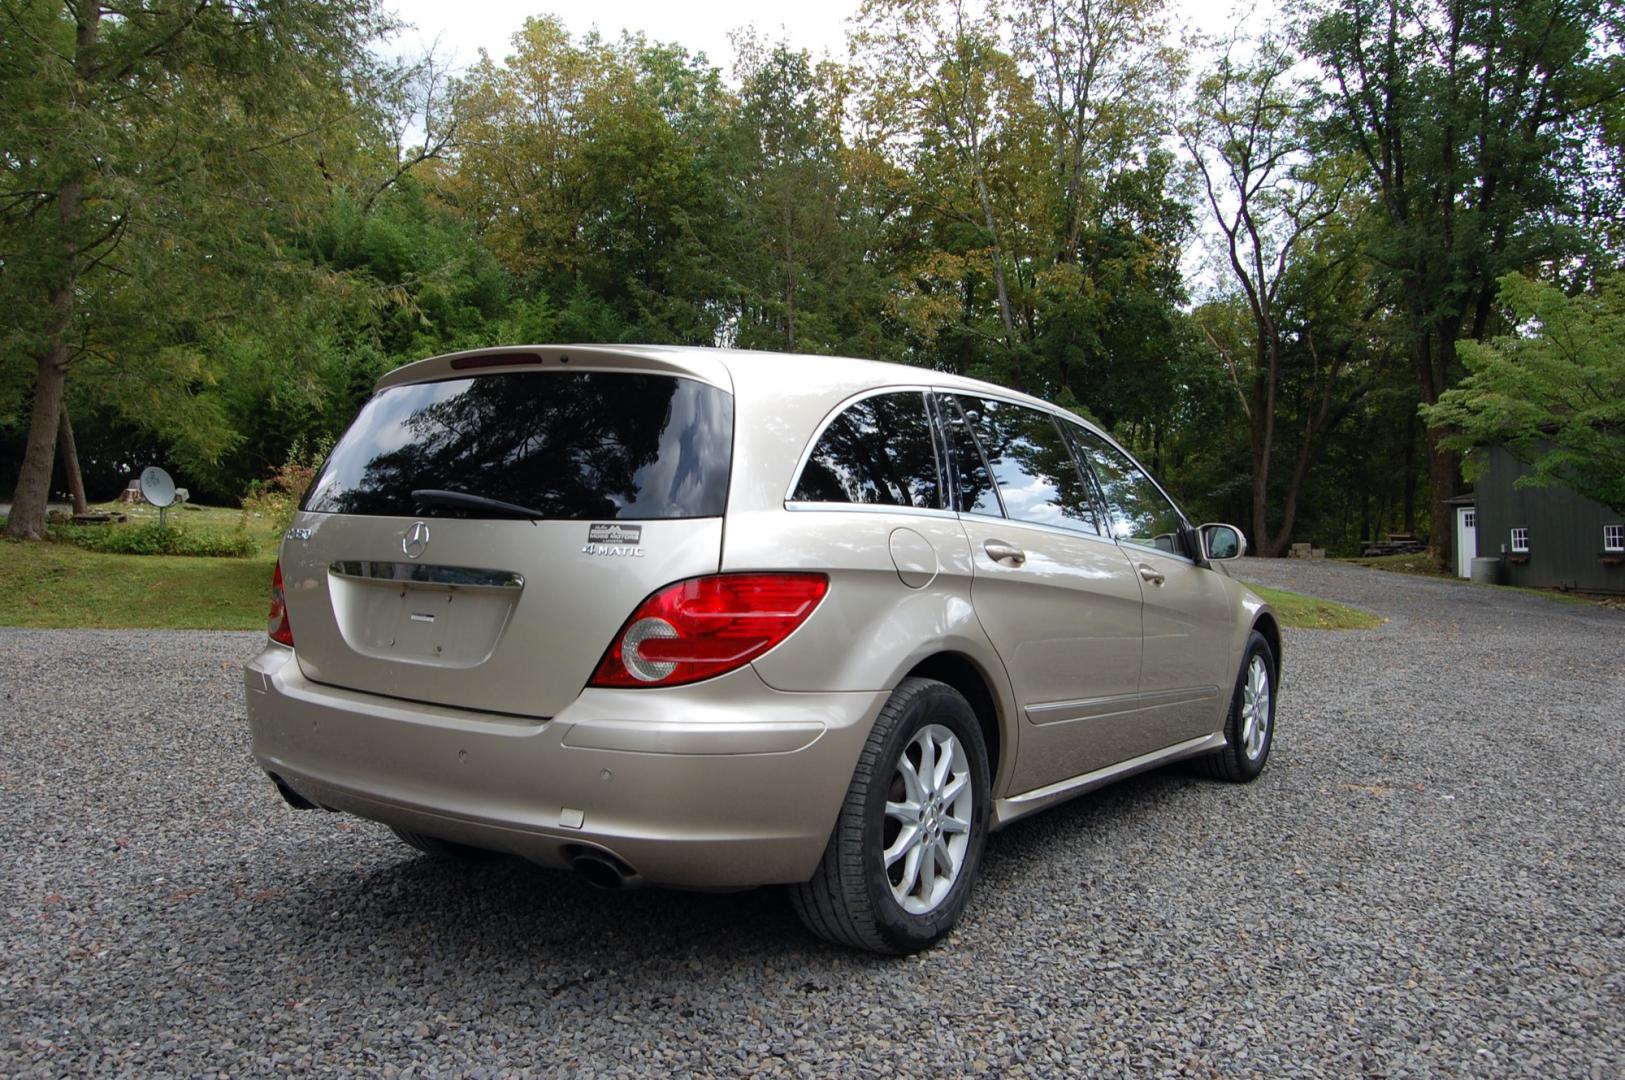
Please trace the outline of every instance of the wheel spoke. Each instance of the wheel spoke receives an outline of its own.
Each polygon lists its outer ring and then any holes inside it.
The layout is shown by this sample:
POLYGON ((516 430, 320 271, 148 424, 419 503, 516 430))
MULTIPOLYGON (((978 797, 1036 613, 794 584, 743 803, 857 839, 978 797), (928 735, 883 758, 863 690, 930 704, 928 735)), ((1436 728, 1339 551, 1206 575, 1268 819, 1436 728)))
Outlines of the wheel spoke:
POLYGON ((900 759, 897 766, 897 771, 904 781, 906 798, 908 802, 916 805, 923 804, 926 795, 919 774, 905 753, 900 759))
POLYGON ((954 760, 957 744, 949 735, 949 743, 944 747, 940 748, 943 752, 938 756, 932 779, 932 788, 934 792, 941 792, 948 781, 952 769, 955 764, 954 760))
POLYGON ((933 845, 935 858, 943 876, 951 881, 957 868, 955 859, 946 839, 939 836, 933 845))
POLYGON ((942 792, 942 801, 945 806, 951 806, 969 784, 969 773, 962 773, 950 779, 942 792))
POLYGON ((884 864, 888 869, 894 865, 898 859, 917 851, 924 834, 922 829, 915 825, 910 824, 905 826, 892 846, 886 850, 884 857, 884 864))
POLYGON ((944 817, 940 826, 943 833, 962 834, 968 834, 970 830, 970 822, 954 817, 944 817))
POLYGON ((921 803, 912 800, 899 803, 888 801, 885 806, 886 816, 905 824, 916 824, 920 821, 921 803))
POLYGON ((918 893, 919 899, 929 906, 935 889, 937 876, 937 862, 935 845, 917 847, 916 850, 920 856, 916 861, 919 885, 918 893))
POLYGON ((917 770, 918 779, 925 797, 934 794, 937 788, 936 778, 937 746, 928 729, 920 733, 915 742, 920 748, 921 757, 917 770))
POLYGON ((894 895, 902 902, 915 891, 919 880, 922 858, 926 850, 923 845, 916 844, 909 849, 904 859, 902 878, 893 888, 894 895))

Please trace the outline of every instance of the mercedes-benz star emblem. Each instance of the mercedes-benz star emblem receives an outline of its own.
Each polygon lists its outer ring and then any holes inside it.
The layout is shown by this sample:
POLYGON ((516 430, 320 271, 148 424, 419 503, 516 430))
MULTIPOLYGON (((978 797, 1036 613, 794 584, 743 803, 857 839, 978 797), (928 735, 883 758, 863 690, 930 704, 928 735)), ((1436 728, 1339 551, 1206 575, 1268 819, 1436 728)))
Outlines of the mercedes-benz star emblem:
POLYGON ((403 536, 401 543, 403 552, 408 558, 415 559, 419 558, 425 550, 430 538, 430 530, 424 521, 416 521, 403 536))

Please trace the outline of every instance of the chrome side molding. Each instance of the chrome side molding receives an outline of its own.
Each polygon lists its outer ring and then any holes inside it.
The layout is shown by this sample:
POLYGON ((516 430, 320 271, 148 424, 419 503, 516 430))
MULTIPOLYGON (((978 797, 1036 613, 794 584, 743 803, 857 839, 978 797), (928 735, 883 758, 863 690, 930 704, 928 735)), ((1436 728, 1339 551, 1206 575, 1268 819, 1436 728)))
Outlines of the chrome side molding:
POLYGON ((992 815, 992 825, 995 830, 1039 810, 1104 786, 1131 775, 1227 746, 1223 730, 1209 735, 1196 737, 1150 753, 1036 789, 995 800, 992 815))

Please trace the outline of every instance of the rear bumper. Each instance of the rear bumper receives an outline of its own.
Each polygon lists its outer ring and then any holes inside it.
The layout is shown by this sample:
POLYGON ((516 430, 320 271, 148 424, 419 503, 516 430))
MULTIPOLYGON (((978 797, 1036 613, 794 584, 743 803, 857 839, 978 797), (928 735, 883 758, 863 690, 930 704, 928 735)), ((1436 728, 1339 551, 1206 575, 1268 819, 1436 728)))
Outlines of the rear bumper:
POLYGON ((589 690, 547 723, 350 692, 307 681, 289 649, 270 644, 244 671, 254 755, 262 767, 313 803, 429 835, 518 855, 561 868, 580 850, 609 852, 651 883, 690 887, 738 887, 808 879, 820 859, 872 722, 884 704, 886 693, 786 693, 769 689, 750 668, 695 686, 656 690, 589 690))

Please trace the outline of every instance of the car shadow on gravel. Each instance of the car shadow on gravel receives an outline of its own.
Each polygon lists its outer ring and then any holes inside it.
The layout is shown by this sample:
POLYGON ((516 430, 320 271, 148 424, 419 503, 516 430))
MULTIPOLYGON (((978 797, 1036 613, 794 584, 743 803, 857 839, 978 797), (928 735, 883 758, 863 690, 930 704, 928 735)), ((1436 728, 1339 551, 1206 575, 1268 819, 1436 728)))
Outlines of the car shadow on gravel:
POLYGON ((286 913, 300 946, 318 950, 366 935, 384 949, 408 953, 430 951, 448 959, 497 953, 540 960, 590 959, 594 964, 643 962, 653 951, 703 957, 771 947, 770 943, 803 940, 805 935, 778 888, 712 894, 653 888, 607 891, 597 890, 569 872, 542 868, 515 857, 466 864, 404 854, 398 860, 365 873, 311 881, 288 896, 295 909, 286 913))
MULTIPOLYGON (((529 964, 540 970, 584 967, 633 969, 677 960, 730 962, 742 956, 821 955, 841 965, 875 959, 819 942, 798 923, 782 887, 769 887, 739 892, 695 892, 658 888, 605 892, 591 887, 571 873, 537 867, 515 857, 463 864, 402 853, 400 859, 366 870, 314 869, 279 893, 274 902, 285 910, 263 912, 269 922, 285 927, 282 944, 287 951, 317 957, 352 948, 356 939, 368 940, 379 953, 453 969, 490 963, 529 964)), ((1078 834, 1086 834, 1101 860, 1165 811, 1167 801, 1190 797, 1209 785, 1178 766, 1138 776, 1014 824, 991 837, 969 915, 1016 906, 1035 876, 1076 873, 1078 834)))

